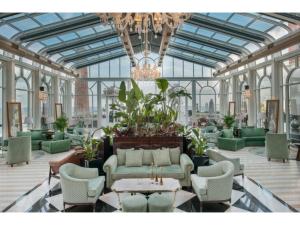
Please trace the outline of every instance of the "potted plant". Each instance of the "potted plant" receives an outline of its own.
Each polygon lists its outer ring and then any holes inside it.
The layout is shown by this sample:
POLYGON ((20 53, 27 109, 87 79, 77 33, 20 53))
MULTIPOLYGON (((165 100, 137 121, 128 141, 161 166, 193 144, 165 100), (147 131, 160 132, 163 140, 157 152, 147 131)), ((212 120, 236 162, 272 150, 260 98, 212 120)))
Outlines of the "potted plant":
POLYGON ((200 128, 192 128, 189 137, 191 141, 191 142, 188 147, 193 149, 194 151, 194 155, 192 156, 192 160, 194 164, 195 171, 197 171, 197 168, 200 166, 205 166, 209 165, 209 159, 207 155, 205 155, 205 152, 208 146, 207 143, 206 139, 202 136, 200 128))
POLYGON ((226 128, 230 129, 235 122, 235 118, 233 116, 227 115, 225 116, 224 117, 224 123, 226 127, 226 128))
POLYGON ((64 116, 60 116, 62 117, 58 117, 54 123, 55 127, 55 128, 62 132, 64 132, 64 131, 68 126, 68 119, 64 116))
POLYGON ((84 158, 84 162, 81 163, 84 164, 85 167, 92 168, 97 168, 98 170, 99 175, 105 174, 104 173, 102 168, 103 166, 103 159, 98 157, 98 153, 100 148, 99 146, 103 143, 102 142, 96 139, 90 139, 88 138, 84 143, 84 150, 83 154, 84 158))

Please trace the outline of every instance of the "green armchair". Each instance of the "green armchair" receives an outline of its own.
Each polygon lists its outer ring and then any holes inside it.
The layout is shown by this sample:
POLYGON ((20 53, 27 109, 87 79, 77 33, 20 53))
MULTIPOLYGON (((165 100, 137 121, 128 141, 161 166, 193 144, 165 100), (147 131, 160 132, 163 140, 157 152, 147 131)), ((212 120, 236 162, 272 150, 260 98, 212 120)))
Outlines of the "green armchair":
POLYGON ((236 151, 245 147, 245 143, 244 139, 240 138, 234 138, 232 129, 224 129, 220 134, 217 141, 218 148, 225 150, 236 151))
POLYGON ((25 162, 28 164, 31 159, 31 137, 29 136, 23 136, 21 137, 13 137, 8 139, 8 145, 6 159, 7 164, 10 164, 12 168, 13 166, 13 164, 22 163, 20 162, 25 162))
POLYGON ((287 137, 286 134, 267 133, 266 138, 266 143, 265 150, 266 148, 267 157, 269 161, 273 158, 274 159, 279 159, 283 160, 284 163, 286 159, 287 161, 288 159, 289 153, 287 137))
POLYGON ((31 142, 32 150, 41 150, 41 142, 46 140, 45 134, 44 136, 43 130, 33 130, 31 131, 18 131, 17 133, 17 137, 30 136, 31 138, 31 142))
POLYGON ((95 206, 98 199, 103 190, 105 181, 105 176, 98 176, 98 169, 94 168, 87 168, 81 167, 71 163, 68 163, 61 166, 59 170, 60 176, 61 186, 63 198, 63 202, 64 210, 65 212, 65 205, 93 205, 93 211, 95 211, 95 206))

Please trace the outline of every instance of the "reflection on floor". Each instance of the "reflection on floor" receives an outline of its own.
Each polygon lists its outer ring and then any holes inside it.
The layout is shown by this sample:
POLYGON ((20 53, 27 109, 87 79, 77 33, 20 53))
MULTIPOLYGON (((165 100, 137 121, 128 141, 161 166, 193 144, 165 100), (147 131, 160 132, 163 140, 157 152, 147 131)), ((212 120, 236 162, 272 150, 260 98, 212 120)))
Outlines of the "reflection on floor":
MULTIPOLYGON (((247 178, 243 179, 238 177, 236 178, 233 186, 232 199, 231 203, 210 203, 204 204, 203 212, 270 212, 274 211, 285 212, 289 212, 294 211, 289 206, 277 199, 272 194, 253 182, 247 178), (251 192, 257 193, 264 192, 265 196, 255 197, 251 192), (266 205, 266 200, 268 200, 269 205, 266 205), (251 189, 250 192, 247 188, 251 189)), ((49 189, 46 179, 38 188, 36 188, 26 195, 17 200, 11 207, 6 209, 7 212, 57 212, 63 210, 62 196, 59 181, 59 179, 54 178, 49 189)), ((199 212, 199 201, 197 197, 192 191, 191 189, 185 189, 177 192, 175 202, 175 212, 199 212)), ((105 190, 104 194, 100 196, 96 206, 96 212, 117 212, 120 207, 118 197, 115 193, 108 190, 105 190)), ((70 206, 65 210, 68 212, 91 212, 92 208, 88 206, 70 206)), ((121 199, 129 194, 125 193, 120 196, 121 199)))

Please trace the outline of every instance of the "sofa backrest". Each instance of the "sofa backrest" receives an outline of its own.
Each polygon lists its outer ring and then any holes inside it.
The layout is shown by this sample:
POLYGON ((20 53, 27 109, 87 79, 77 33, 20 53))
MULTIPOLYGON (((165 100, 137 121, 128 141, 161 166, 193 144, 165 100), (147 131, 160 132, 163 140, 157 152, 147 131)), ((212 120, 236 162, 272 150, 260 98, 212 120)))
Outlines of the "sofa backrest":
POLYGON ((246 127, 248 128, 242 128, 241 131, 241 136, 244 137, 252 137, 261 136, 265 136, 265 130, 262 128, 252 128, 246 127))

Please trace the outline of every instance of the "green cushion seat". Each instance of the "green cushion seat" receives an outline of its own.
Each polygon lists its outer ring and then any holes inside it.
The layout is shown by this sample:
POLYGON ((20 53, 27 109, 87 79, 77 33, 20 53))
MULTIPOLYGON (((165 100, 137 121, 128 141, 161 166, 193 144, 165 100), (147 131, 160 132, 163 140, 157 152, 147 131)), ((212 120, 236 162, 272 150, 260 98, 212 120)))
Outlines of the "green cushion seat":
POLYGON ((245 147, 245 140, 242 138, 227 138, 219 137, 218 140, 218 148, 225 150, 227 150, 236 151, 245 147))
POLYGON ((134 195, 126 197, 121 201, 122 207, 122 211, 125 212, 147 212, 147 200, 145 196, 143 195, 134 195))
POLYGON ((63 152, 68 151, 70 148, 70 140, 68 139, 64 140, 60 140, 56 141, 53 140, 45 141, 42 142, 42 150, 47 152, 51 154, 63 152))
POLYGON ((245 141, 245 146, 264 146, 265 144, 265 131, 263 128, 259 128, 247 127, 241 129, 241 136, 245 141))
POLYGON ((171 212, 175 209, 173 207, 174 199, 173 194, 171 193, 164 193, 158 194, 160 193, 154 193, 149 196, 148 202, 149 212, 171 212))
POLYGON ((233 133, 232 129, 224 129, 223 132, 223 137, 226 138, 233 138, 234 136, 233 137, 233 133))

